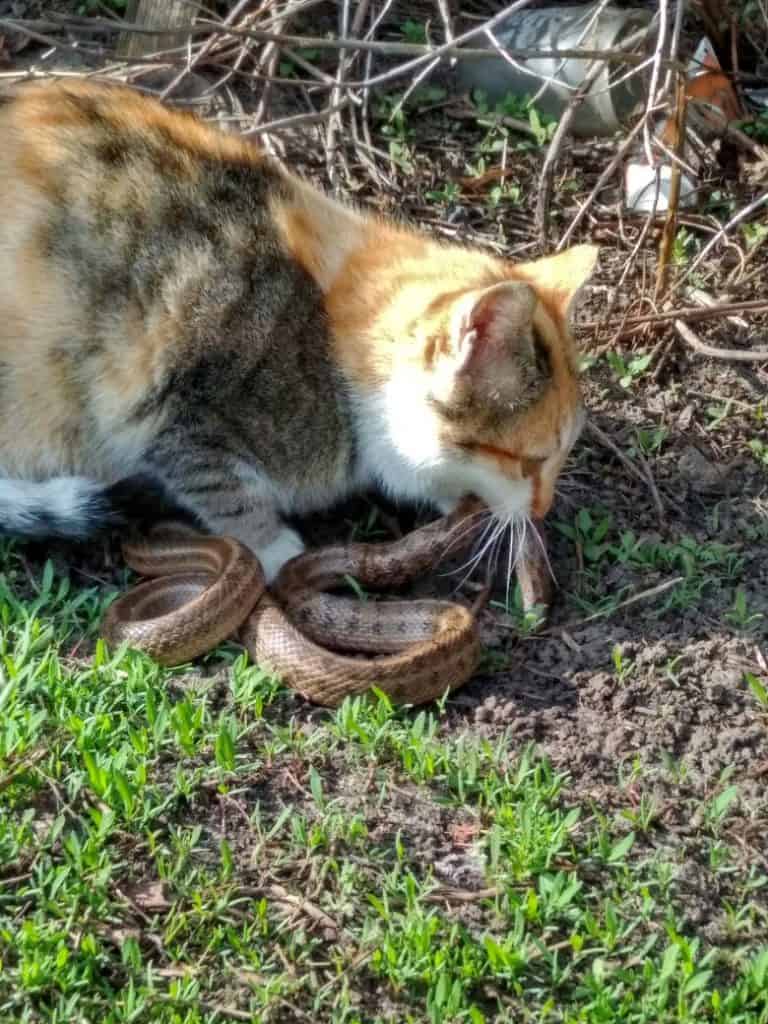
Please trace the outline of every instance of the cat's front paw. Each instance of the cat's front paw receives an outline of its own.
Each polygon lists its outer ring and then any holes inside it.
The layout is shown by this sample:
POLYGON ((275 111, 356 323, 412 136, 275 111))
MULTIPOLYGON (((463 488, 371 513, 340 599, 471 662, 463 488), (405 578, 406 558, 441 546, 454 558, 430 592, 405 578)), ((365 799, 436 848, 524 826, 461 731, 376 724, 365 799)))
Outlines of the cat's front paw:
POLYGON ((258 549, 257 554, 261 563, 267 582, 271 583, 275 578, 284 564, 294 557, 302 553, 306 549, 298 533, 285 527, 272 542, 258 549))

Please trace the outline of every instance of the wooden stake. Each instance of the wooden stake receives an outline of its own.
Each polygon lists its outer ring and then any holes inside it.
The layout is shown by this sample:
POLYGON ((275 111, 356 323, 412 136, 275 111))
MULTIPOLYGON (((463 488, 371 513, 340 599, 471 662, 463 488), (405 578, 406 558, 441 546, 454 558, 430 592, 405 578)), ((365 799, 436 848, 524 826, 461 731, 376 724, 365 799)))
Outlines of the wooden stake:
POLYGON ((676 98, 671 149, 677 159, 672 161, 671 166, 669 195, 665 221, 661 236, 655 287, 655 300, 659 299, 666 289, 669 265, 676 232, 681 180, 681 162, 683 158, 685 140, 686 84, 685 75, 678 73, 677 78, 676 98))
POLYGON ((127 19, 141 29, 180 29, 179 33, 156 35, 126 31, 121 34, 118 45, 118 52, 122 57, 135 58, 151 53, 167 50, 184 45, 188 38, 193 19, 189 0, 132 0, 127 11, 127 19))

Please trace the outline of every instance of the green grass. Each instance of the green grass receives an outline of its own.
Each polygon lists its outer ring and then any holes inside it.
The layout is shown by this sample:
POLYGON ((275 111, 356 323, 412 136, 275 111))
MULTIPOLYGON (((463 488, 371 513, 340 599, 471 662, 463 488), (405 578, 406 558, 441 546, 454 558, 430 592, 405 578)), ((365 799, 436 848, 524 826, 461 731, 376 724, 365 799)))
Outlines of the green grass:
MULTIPOLYGON (((8 545, 0 558, 0 1022, 115 1022, 325 1021, 339 1024, 529 1022, 652 1024, 671 1022, 768 1022, 768 948, 752 901, 768 882, 758 865, 742 865, 722 830, 738 795, 725 779, 700 811, 712 866, 732 878, 721 912, 733 921, 733 942, 711 949, 686 925, 687 899, 675 882, 677 856, 667 843, 653 843, 658 817, 648 797, 609 817, 568 795, 567 781, 531 750, 519 751, 505 737, 492 744, 473 734, 448 732, 442 708, 417 713, 393 709, 384 698, 349 701, 335 713, 308 713, 302 704, 230 647, 199 669, 162 670, 134 652, 109 652, 95 639, 104 597, 94 590, 75 590, 49 566, 37 577, 8 545), (465 872, 452 881, 437 867, 447 848, 465 872)), ((617 673, 631 671, 617 653, 617 673)))
POLYGON ((734 603, 727 620, 740 626, 756 626, 761 617, 747 608, 745 594, 736 585, 743 578, 744 546, 682 535, 673 540, 639 538, 632 530, 616 531, 612 515, 601 507, 590 508, 582 507, 571 522, 555 521, 553 527, 572 543, 581 567, 576 576, 576 587, 568 599, 584 614, 610 615, 626 596, 629 588, 617 590, 606 589, 605 578, 610 567, 620 566, 640 576, 663 573, 669 580, 680 579, 654 603, 653 614, 659 618, 672 611, 698 606, 704 595, 715 593, 722 588, 734 588, 734 603))

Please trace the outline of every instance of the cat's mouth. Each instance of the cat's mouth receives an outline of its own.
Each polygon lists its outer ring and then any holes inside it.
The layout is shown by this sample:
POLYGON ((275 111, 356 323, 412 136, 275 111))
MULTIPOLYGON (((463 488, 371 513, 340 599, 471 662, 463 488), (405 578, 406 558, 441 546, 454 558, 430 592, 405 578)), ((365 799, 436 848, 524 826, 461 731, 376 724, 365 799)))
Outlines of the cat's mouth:
MULTIPOLYGON (((469 530, 476 534, 471 553, 465 562, 451 573, 459 574, 460 581, 457 590, 480 568, 487 581, 492 579, 502 572, 506 581, 508 603, 517 577, 525 590, 526 566, 535 566, 534 578, 542 584, 536 590, 543 593, 545 588, 541 581, 554 579, 546 548, 539 528, 529 512, 523 509, 511 511, 494 509, 486 505, 471 512, 465 519, 457 533, 462 536, 469 530)), ((467 495, 468 500, 475 495, 467 495)))

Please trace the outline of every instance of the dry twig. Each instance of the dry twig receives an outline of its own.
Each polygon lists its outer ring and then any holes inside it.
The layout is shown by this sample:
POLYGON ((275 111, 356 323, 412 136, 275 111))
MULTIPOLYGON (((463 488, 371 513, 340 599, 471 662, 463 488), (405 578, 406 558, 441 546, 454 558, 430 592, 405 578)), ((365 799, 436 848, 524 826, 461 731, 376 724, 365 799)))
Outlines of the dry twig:
POLYGON ((725 349, 709 345, 701 340, 690 327, 681 320, 674 320, 674 327, 678 335, 692 348, 700 354, 712 358, 740 362, 761 362, 768 361, 768 347, 748 349, 725 349))
POLYGON ((548 236, 550 203, 554 170, 561 148, 570 131, 570 126, 577 108, 602 72, 604 66, 597 60, 591 66, 578 90, 574 93, 560 119, 557 128, 548 148, 541 174, 541 182, 536 205, 535 222, 540 244, 545 247, 548 236))
POLYGON ((682 284, 696 271, 718 242, 727 237, 730 231, 759 210, 768 205, 768 192, 765 192, 756 199, 741 209, 711 238, 685 272, 677 283, 678 287, 682 284))
POLYGON ((587 431, 604 447, 611 451, 627 470, 641 482, 648 487, 661 525, 665 523, 665 510, 650 469, 646 463, 643 469, 638 468, 635 464, 612 440, 603 430, 590 420, 587 424, 587 431))
POLYGON ((619 611, 642 601, 657 597, 683 582, 686 578, 682 576, 676 576, 657 585, 634 594, 619 602, 608 610, 595 612, 583 618, 544 629, 537 635, 542 636, 560 633, 564 630, 571 630, 579 628, 596 620, 611 617, 619 611))
MULTIPOLYGON (((706 307, 696 306, 667 310, 647 315, 626 317, 612 322, 609 326, 614 326, 622 328, 634 328, 642 325, 657 324, 679 319, 684 320, 705 320, 731 314, 757 313, 768 312, 768 300, 751 300, 742 302, 733 302, 716 304, 706 307)), ((585 321, 579 326, 585 328, 597 328, 606 324, 601 320, 585 321)))

